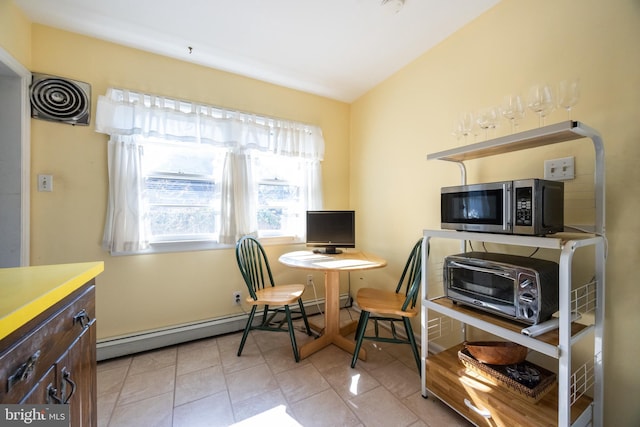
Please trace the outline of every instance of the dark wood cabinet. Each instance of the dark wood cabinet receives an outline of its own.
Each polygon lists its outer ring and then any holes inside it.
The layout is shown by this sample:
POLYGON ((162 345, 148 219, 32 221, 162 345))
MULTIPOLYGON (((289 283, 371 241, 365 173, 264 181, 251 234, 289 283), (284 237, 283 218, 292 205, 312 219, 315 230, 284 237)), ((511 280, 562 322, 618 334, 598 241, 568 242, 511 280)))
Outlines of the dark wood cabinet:
POLYGON ((95 303, 95 288, 93 279, 0 341, 0 402, 7 404, 68 404, 70 412, 70 426, 89 427, 97 425, 96 344, 95 303))

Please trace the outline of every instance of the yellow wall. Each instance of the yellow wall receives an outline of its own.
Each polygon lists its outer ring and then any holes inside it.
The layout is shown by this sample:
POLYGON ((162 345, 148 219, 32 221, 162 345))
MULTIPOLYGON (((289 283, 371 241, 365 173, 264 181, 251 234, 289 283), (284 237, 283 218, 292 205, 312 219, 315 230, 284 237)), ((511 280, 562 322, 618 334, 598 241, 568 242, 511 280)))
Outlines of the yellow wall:
MULTIPOLYGON (((105 272, 98 277, 97 296, 98 340, 238 313, 240 309, 232 303, 232 290, 246 290, 237 269, 233 250, 227 250, 121 257, 112 257, 100 248, 107 197, 107 174, 106 135, 96 133, 92 127, 72 126, 32 119, 31 264, 36 265, 101 260, 105 261, 105 272), (55 190, 51 193, 37 193, 35 178, 40 173, 53 174, 55 190)), ((0 31, 0 45, 18 59, 27 62, 30 70, 89 82, 92 87, 92 124, 97 96, 104 93, 110 85, 315 124, 323 129, 326 144, 323 185, 326 190, 324 202, 328 208, 347 208, 349 203, 348 170, 349 104, 328 99, 97 40, 25 21, 15 25, 31 44, 25 48, 24 40, 14 38, 15 31, 0 31)), ((306 272, 281 268, 276 261, 280 253, 292 250, 291 246, 268 247, 277 280, 305 281, 306 272)), ((15 16, 21 13, 3 0, 0 6, 15 16)), ((322 275, 314 279, 318 286, 323 283, 322 275)), ((317 292, 324 293, 323 286, 317 292)))
MULTIPOLYGON (((640 222, 637 218, 640 207, 640 68, 640 2, 633 0, 598 1, 560 0, 523 1, 503 0, 500 4, 422 56, 354 103, 351 112, 351 206, 359 212, 362 226, 360 245, 389 259, 396 267, 424 228, 439 228, 439 188, 460 181, 459 168, 446 162, 426 161, 426 154, 454 147, 459 144, 451 134, 452 123, 458 112, 499 104, 503 96, 512 92, 526 93, 529 86, 539 81, 554 83, 573 76, 581 77, 582 95, 573 117, 599 130, 604 138, 606 158, 607 233, 609 244, 606 281, 605 380, 605 426, 640 426, 640 412, 636 402, 640 387, 640 369, 631 368, 640 349, 636 336, 640 318, 640 294, 638 280, 640 222)), ((543 177, 543 159, 575 155, 578 178, 566 185, 576 200, 569 201, 569 210, 582 203, 576 188, 592 180, 593 150, 588 139, 577 142, 474 162, 469 165, 469 182, 487 182, 504 179, 543 177)), ((520 129, 525 130, 538 126, 537 118, 529 112, 520 129)), ((565 111, 555 111, 546 124, 566 120, 565 111)), ((364 272, 363 280, 381 284, 381 277, 364 272)), ((503 125, 498 131, 498 135, 510 133, 509 126, 503 125)), ((572 211, 570 221, 581 215, 572 211)))
MULTIPOLYGON (((553 82, 578 74, 582 80, 582 97, 573 116, 602 132, 606 146, 608 238, 605 357, 605 425, 628 426, 640 424, 640 412, 636 408, 640 370, 631 367, 640 349, 635 334, 640 296, 634 277, 640 254, 635 241, 640 235, 636 212, 640 211, 639 170, 634 162, 640 159, 640 49, 640 3, 636 0, 543 0, 536 2, 506 0, 350 105, 37 25, 32 28, 10 0, 0 0, 0 45, 30 69, 90 82, 94 98, 113 85, 317 124, 323 128, 328 148, 324 169, 325 205, 329 208, 351 207, 359 211, 358 246, 387 258, 390 267, 351 275, 351 286, 380 286, 387 280, 395 280, 410 247, 424 229, 438 227, 439 187, 458 182, 457 167, 425 160, 426 154, 451 147, 457 143, 450 133, 452 120, 459 111, 474 110, 498 103, 503 95, 517 91, 522 93, 535 81, 553 82)), ((32 120, 32 178, 41 172, 54 174, 54 193, 37 193, 32 184, 32 264, 105 260, 105 271, 98 279, 98 339, 197 320, 223 316, 237 312, 230 302, 232 289, 243 289, 231 250, 145 256, 111 257, 100 249, 106 197, 106 136, 94 133, 91 127, 75 127, 32 120)), ((591 157, 588 144, 582 143, 481 161, 470 164, 470 181, 542 176, 542 160, 576 154, 577 173, 588 175, 591 157)), ((276 267, 278 278, 303 280, 305 274, 276 267)), ((538 125, 530 113, 520 128, 527 129, 538 125)), ((292 248, 280 246, 268 248, 273 257, 292 248)), ((554 112, 548 123, 565 119, 562 112, 554 112)))
POLYGON ((0 0, 0 46, 24 66, 29 69, 31 59, 30 54, 31 40, 30 23, 22 11, 16 7, 12 0, 0 0))

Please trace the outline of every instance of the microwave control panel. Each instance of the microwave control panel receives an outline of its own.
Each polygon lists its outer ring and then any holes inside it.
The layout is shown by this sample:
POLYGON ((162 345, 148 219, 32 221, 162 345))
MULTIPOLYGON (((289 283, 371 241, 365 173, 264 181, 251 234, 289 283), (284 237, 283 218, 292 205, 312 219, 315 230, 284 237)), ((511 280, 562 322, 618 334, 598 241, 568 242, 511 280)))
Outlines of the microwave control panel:
POLYGON ((515 189, 515 225, 520 226, 531 226, 533 214, 532 213, 533 204, 532 197, 532 187, 520 187, 515 189))

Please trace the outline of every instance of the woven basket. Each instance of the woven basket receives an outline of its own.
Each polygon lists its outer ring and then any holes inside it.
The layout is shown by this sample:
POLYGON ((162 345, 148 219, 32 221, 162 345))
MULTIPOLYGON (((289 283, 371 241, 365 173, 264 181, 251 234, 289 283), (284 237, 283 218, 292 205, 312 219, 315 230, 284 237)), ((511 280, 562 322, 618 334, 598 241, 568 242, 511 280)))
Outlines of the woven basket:
POLYGON ((489 365, 478 361, 466 349, 458 351, 458 357, 465 367, 491 380, 495 380, 499 385, 505 387, 519 396, 532 403, 537 403, 553 386, 556 382, 556 375, 552 372, 545 369, 525 360, 520 364, 510 366, 517 366, 521 369, 526 368, 531 368, 536 370, 539 374, 539 380, 536 384, 532 386, 526 383, 520 382, 509 376, 508 372, 509 366, 505 365, 489 365))

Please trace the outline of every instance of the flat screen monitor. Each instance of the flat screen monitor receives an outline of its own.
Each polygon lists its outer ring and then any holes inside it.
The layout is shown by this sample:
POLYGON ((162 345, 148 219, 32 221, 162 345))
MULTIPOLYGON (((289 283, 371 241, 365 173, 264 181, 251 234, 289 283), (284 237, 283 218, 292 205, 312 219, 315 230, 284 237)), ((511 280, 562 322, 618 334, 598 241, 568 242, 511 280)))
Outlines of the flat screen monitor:
POLYGON ((340 248, 355 248, 355 211, 351 210, 324 210, 320 211, 307 211, 306 222, 306 246, 316 248, 313 252, 332 254, 341 253, 340 248))

